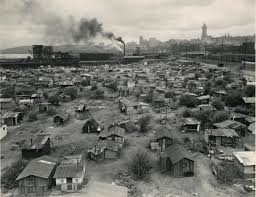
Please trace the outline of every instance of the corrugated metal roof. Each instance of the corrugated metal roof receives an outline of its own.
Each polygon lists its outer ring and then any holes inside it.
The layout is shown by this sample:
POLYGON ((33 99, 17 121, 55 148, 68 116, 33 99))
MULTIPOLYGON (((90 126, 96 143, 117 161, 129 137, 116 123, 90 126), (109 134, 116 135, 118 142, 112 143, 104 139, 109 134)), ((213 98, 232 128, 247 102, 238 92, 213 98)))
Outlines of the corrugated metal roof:
POLYGON ((58 160, 55 158, 45 155, 41 157, 40 157, 29 162, 29 163, 24 169, 21 173, 16 179, 17 180, 19 180, 29 176, 34 176, 44 178, 48 178, 57 163, 58 160))
POLYGON ((70 155, 72 156, 68 156, 64 157, 64 158, 60 165, 58 166, 54 175, 54 178, 72 178, 81 177, 83 172, 83 170, 85 163, 84 156, 82 155, 70 155))
POLYGON ((16 117, 22 112, 14 112, 8 111, 10 112, 6 112, 2 117, 2 119, 11 118, 16 117))

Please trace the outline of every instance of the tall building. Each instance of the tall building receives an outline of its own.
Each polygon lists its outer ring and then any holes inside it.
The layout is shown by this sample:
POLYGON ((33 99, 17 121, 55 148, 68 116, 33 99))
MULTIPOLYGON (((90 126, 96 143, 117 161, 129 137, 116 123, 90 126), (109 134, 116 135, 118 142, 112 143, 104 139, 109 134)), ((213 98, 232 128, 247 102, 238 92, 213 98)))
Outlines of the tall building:
POLYGON ((203 24, 202 28, 202 32, 201 39, 202 40, 206 39, 208 37, 207 34, 207 28, 206 24, 203 24))

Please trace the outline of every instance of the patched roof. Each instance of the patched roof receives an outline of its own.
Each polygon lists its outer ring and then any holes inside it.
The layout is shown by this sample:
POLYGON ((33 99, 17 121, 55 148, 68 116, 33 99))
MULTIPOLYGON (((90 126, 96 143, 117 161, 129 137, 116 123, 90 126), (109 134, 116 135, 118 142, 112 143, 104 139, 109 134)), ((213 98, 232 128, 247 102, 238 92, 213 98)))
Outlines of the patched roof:
POLYGON ((119 124, 120 126, 121 127, 125 129, 125 131, 130 132, 136 131, 137 129, 137 128, 134 123, 130 120, 125 120, 127 121, 124 121, 119 124))
POLYGON ((230 128, 235 129, 240 127, 244 128, 247 127, 243 124, 239 122, 232 120, 225 120, 225 121, 217 123, 212 124, 218 128, 230 128))
POLYGON ((116 125, 110 127, 109 126, 108 131, 104 131, 99 134, 103 137, 108 137, 114 135, 122 137, 124 137, 125 131, 124 129, 116 125))
POLYGON ((61 113, 57 114, 54 118, 59 117, 63 119, 63 120, 67 120, 70 116, 69 114, 65 113, 61 113))
POLYGON ((162 128, 156 132, 156 140, 166 137, 172 139, 173 137, 171 133, 171 130, 169 130, 165 128, 162 128))
POLYGON ((239 137, 239 136, 236 132, 235 130, 231 129, 227 129, 223 128, 225 129, 209 129, 205 131, 206 133, 206 134, 214 136, 218 136, 229 137, 239 137))
POLYGON ((45 155, 44 156, 37 158, 29 162, 28 164, 21 173, 16 179, 17 180, 19 180, 29 176, 34 176, 44 178, 48 178, 57 163, 58 160, 55 158, 45 155))
POLYGON ((172 163, 174 164, 185 158, 190 160, 193 161, 194 161, 191 153, 186 150, 183 146, 176 144, 172 144, 174 145, 169 146, 161 156, 162 158, 167 157, 171 160, 172 163))
POLYGON ((29 139, 23 144, 22 149, 39 149, 43 148, 43 147, 50 137, 49 135, 41 134, 43 135, 39 135, 33 139, 32 138, 32 142, 31 144, 31 139, 29 139))

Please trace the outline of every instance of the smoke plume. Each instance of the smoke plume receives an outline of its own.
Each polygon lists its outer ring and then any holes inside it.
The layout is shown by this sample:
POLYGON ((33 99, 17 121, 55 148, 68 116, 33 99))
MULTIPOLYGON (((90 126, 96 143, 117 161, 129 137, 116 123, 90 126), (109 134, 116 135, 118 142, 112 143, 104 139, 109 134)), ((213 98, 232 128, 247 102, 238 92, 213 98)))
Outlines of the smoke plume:
POLYGON ((113 33, 104 31, 103 26, 96 18, 81 18, 79 21, 72 16, 66 17, 60 16, 46 7, 48 5, 43 5, 44 1, 34 0, 3 0, 0 10, 0 23, 1 21, 1 15, 9 15, 13 16, 9 22, 18 23, 18 25, 25 24, 29 24, 30 30, 39 32, 39 30, 33 27, 40 27, 40 33, 43 33, 43 40, 48 43, 55 44, 71 44, 91 41, 95 38, 101 37, 102 40, 107 39, 114 43, 113 46, 118 42, 124 44, 124 42, 121 37, 116 37, 113 33))

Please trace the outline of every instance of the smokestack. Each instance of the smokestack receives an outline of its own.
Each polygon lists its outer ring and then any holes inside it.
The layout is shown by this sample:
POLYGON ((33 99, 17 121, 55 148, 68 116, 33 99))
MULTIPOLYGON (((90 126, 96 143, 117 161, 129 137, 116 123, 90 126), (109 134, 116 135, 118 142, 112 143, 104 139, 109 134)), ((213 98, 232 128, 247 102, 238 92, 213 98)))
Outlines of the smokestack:
POLYGON ((30 139, 31 143, 31 148, 33 146, 33 142, 32 138, 30 139))
POLYGON ((123 56, 127 55, 126 54, 125 43, 123 43, 123 56))

